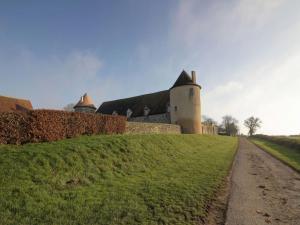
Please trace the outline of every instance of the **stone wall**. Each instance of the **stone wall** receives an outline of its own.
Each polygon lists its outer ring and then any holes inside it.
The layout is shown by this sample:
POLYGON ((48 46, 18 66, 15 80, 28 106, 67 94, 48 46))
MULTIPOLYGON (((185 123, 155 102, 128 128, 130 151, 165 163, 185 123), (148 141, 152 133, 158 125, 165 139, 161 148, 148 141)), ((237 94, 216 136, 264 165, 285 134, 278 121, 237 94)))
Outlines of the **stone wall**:
POLYGON ((153 123, 161 123, 170 124, 171 122, 170 118, 170 114, 168 113, 163 113, 165 114, 161 114, 145 116, 138 117, 128 118, 128 121, 136 122, 153 123))
POLYGON ((126 127, 125 133, 128 134, 147 134, 152 133, 175 134, 180 134, 181 132, 181 127, 178 125, 170 124, 154 123, 150 123, 132 122, 127 122, 126 127))
POLYGON ((202 124, 202 134, 217 135, 218 135, 218 127, 214 125, 208 125, 202 124))

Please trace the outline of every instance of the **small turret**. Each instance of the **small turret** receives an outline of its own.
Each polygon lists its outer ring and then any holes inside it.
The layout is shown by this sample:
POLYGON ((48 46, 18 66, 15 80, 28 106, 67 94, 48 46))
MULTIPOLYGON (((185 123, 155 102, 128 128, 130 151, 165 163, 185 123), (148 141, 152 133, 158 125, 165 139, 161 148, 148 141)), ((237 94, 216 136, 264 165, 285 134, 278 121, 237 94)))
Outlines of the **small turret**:
POLYGON ((95 107, 91 98, 91 97, 88 96, 86 92, 80 99, 79 101, 74 107, 75 112, 83 112, 94 113, 96 109, 96 107, 95 107))
POLYGON ((195 71, 192 71, 192 78, 184 69, 170 90, 170 103, 171 123, 181 125, 183 133, 195 133, 197 134, 202 133, 201 124, 201 115, 200 94, 201 86, 196 83, 196 75, 195 71))

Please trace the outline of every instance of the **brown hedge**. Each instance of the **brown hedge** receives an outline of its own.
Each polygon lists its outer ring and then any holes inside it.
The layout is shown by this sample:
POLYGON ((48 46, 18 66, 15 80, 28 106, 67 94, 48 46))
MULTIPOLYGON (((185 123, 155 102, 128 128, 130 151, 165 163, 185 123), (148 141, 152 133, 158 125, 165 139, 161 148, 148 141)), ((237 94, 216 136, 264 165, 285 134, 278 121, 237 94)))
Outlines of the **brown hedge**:
POLYGON ((125 132, 126 122, 126 117, 120 116, 104 115, 89 113, 69 112, 53 110, 34 110, 26 112, 6 112, 0 113, 0 143, 5 144, 21 144, 31 142, 44 142, 60 140, 62 139, 75 137, 81 135, 104 134, 120 134, 125 132))

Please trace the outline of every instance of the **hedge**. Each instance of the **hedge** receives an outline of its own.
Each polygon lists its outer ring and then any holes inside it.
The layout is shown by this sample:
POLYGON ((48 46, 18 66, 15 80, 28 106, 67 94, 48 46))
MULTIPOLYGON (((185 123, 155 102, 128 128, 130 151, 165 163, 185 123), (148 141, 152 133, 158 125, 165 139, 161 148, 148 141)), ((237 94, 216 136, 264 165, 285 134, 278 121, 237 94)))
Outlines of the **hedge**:
POLYGON ((126 124, 126 117, 121 116, 105 115, 95 114, 91 113, 69 112, 54 110, 34 110, 26 112, 6 112, 0 113, 0 144, 22 144, 32 142, 46 142, 60 140, 62 139, 75 137, 81 135, 104 134, 120 134, 125 132, 126 124))
POLYGON ((276 144, 278 144, 286 147, 295 149, 300 151, 300 140, 287 137, 283 136, 277 136, 259 135, 255 135, 254 138, 256 138, 272 142, 276 144))

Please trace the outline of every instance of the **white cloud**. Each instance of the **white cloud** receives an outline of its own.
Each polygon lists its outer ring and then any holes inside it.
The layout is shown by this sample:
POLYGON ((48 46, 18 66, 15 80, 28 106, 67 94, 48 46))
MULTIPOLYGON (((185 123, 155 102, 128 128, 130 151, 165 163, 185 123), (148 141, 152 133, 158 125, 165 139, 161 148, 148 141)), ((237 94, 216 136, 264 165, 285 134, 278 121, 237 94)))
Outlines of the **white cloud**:
POLYGON ((101 68, 102 67, 102 63, 100 59, 99 59, 94 55, 89 52, 84 53, 82 52, 75 52, 73 53, 72 53, 68 56, 67 57, 63 63, 67 72, 66 76, 71 75, 72 75, 73 79, 75 77, 79 79, 92 79, 96 77, 98 72, 101 68))
POLYGON ((232 22, 236 20, 240 23, 241 26, 249 26, 257 28, 260 28, 267 23, 272 16, 276 9, 285 1, 281 0, 241 0, 236 3, 236 4, 232 10, 232 11, 227 14, 231 14, 231 22, 232 22))
POLYGON ((243 84, 240 83, 235 81, 230 81, 223 85, 218 86, 209 93, 209 95, 220 98, 225 95, 231 95, 236 93, 242 90, 243 88, 243 84))
POLYGON ((181 0, 174 13, 172 31, 171 36, 177 41, 184 44, 188 47, 195 47, 202 40, 213 39, 219 42, 223 40, 232 41, 242 38, 242 36, 249 32, 258 31, 268 24, 273 16, 285 0, 251 0, 227 1, 211 1, 208 6, 203 3, 203 1, 195 0, 181 0), (200 9, 205 8, 205 11, 200 9))
POLYGON ((260 117, 263 121, 263 125, 260 132, 272 134, 295 134, 300 133, 300 105, 299 101, 300 97, 300 51, 296 54, 290 56, 280 63, 271 63, 267 66, 263 65, 261 67, 245 73, 240 80, 223 84, 215 87, 213 90, 209 91, 203 95, 203 106, 204 114, 209 115, 219 120, 225 114, 231 114, 241 121, 242 132, 246 133, 246 130, 242 127, 242 123, 244 119, 252 115, 260 117))
POLYGON ((211 1, 207 2, 195 0, 179 1, 178 6, 172 15, 172 25, 170 36, 177 50, 179 45, 186 52, 184 60, 195 67, 200 67, 199 71, 203 71, 201 83, 203 84, 202 97, 203 114, 210 116, 219 121, 225 114, 231 114, 239 120, 242 132, 247 133, 242 124, 244 119, 252 115, 260 117, 263 121, 263 128, 259 131, 271 134, 291 134, 300 133, 300 106, 298 102, 300 98, 300 50, 299 45, 300 31, 299 14, 295 13, 299 7, 298 2, 286 0, 244 0, 222 1, 211 1), (204 73, 209 71, 209 77, 204 73))

